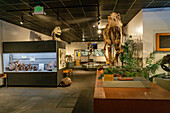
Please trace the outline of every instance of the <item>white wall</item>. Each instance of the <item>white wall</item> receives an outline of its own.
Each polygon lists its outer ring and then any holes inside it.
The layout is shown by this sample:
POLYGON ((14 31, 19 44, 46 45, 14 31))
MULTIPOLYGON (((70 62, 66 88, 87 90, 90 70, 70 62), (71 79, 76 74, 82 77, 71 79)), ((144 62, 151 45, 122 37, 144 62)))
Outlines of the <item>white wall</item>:
MULTIPOLYGON (((89 42, 73 42, 70 44, 67 43, 66 46, 66 55, 72 55, 74 58, 74 50, 77 49, 87 49, 88 48, 87 43, 89 42)), ((99 57, 95 56, 97 57, 93 57, 94 61, 106 61, 104 56, 97 56, 99 57)), ((104 42, 94 42, 92 43, 97 43, 98 47, 98 49, 103 49, 104 47, 104 42)), ((82 60, 83 62, 83 59, 82 60)))
POLYGON ((139 36, 143 35, 143 16, 142 9, 130 22, 126 25, 125 29, 125 33, 128 35, 132 35, 133 37, 131 38, 133 38, 139 35, 139 36))
MULTIPOLYGON (((151 9, 143 9, 143 30, 144 28, 143 35, 143 53, 144 61, 145 63, 145 58, 152 52, 156 50, 156 33, 170 33, 170 8, 155 8, 151 9)), ((170 54, 170 52, 156 52, 155 59, 156 57, 155 61, 157 61, 167 54, 170 54)), ((158 69, 158 73, 164 73, 165 71, 160 68, 158 69)))
MULTIPOLYGON (((144 9, 143 12, 143 26, 144 30, 143 41, 144 41, 143 46, 143 51, 144 49, 143 54, 144 52, 143 57, 147 57, 149 54, 150 53, 154 51, 155 49, 156 51, 156 33, 163 33, 170 32, 170 8, 156 8, 152 9, 144 9)), ((163 52, 159 52, 159 54, 168 54, 164 52, 163 52)))
POLYGON ((142 45, 143 47, 142 43, 143 33, 143 14, 142 9, 125 27, 125 32, 128 36, 129 37, 131 35, 134 41, 137 42, 137 48, 136 46, 137 51, 133 52, 136 54, 133 56, 136 56, 140 58, 144 57, 143 56, 143 52, 142 47, 143 49, 142 45), (138 42, 141 41, 141 43, 138 42))
MULTIPOLYGON (((2 66, 2 42, 6 42, 19 41, 33 41, 30 38, 30 31, 32 31, 32 30, 27 29, 13 24, 6 22, 2 20, 0 20, 0 73, 3 73, 2 66)), ((42 40, 50 40, 53 39, 49 36, 45 35, 44 34, 33 31, 41 37, 42 40)))
MULTIPOLYGON (((148 57, 150 53, 156 50, 156 33, 165 33, 170 32, 170 8, 152 8, 148 9, 144 9, 142 10, 129 22, 125 28, 126 32, 128 35, 132 35, 134 37, 140 37, 140 35, 141 35, 143 42, 143 63, 145 67, 146 56, 147 57, 148 57)), ((156 52, 155 57, 155 62, 162 58, 164 55, 169 54, 170 54, 170 52, 156 52)), ((160 73, 165 72, 160 68, 159 68, 157 73, 160 73)))
MULTIPOLYGON (((33 30, 29 30, 29 29, 18 26, 4 21, 2 21, 2 35, 3 33, 2 38, 3 42, 16 41, 31 41, 30 36, 30 31, 31 31, 33 30)), ((43 40, 50 40, 53 39, 49 36, 45 35, 41 33, 36 32, 34 31, 35 33, 39 35, 42 39, 43 40)))

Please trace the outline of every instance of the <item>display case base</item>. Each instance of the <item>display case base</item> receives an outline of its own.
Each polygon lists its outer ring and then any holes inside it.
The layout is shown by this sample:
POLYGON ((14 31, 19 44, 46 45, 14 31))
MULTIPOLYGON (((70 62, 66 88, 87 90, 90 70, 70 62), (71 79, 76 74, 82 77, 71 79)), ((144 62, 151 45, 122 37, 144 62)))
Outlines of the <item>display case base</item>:
POLYGON ((39 86, 46 87, 44 86, 49 87, 56 87, 57 85, 57 72, 48 72, 50 73, 44 72, 46 73, 40 72, 26 72, 28 73, 24 72, 26 73, 18 72, 18 73, 16 72, 14 73, 7 73, 7 85, 8 87, 13 86, 27 86, 34 87, 32 86, 41 87, 39 86))

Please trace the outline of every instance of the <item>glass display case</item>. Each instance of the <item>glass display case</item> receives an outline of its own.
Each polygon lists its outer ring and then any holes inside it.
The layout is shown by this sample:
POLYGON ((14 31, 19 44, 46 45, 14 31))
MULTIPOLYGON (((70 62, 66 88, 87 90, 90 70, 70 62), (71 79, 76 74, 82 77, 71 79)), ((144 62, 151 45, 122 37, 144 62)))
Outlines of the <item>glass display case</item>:
POLYGON ((3 53, 3 64, 4 72, 57 72, 57 65, 56 52, 46 52, 44 53, 3 53))

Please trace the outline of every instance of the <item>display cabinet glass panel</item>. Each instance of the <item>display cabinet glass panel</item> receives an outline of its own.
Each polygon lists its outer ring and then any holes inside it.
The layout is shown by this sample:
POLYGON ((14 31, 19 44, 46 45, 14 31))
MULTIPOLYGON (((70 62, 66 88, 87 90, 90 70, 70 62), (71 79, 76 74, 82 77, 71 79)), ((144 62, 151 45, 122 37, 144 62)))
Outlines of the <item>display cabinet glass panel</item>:
POLYGON ((57 67, 56 52, 49 52, 47 53, 3 53, 3 64, 4 72, 57 72, 57 67))

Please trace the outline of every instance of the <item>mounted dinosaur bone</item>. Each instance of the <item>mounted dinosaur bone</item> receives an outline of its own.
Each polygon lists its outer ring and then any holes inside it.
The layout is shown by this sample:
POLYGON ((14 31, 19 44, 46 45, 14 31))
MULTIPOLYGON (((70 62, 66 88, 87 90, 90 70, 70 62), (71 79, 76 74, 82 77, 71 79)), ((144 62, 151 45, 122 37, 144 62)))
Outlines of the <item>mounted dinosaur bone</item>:
POLYGON ((123 35, 122 31, 123 25, 121 21, 120 14, 115 13, 111 13, 109 17, 108 15, 108 25, 107 23, 106 27, 103 32, 103 36, 105 43, 103 53, 104 51, 104 55, 107 61, 109 61, 110 65, 116 65, 117 62, 118 64, 118 58, 121 52, 123 51, 121 47, 123 35), (106 47, 108 47, 108 55, 106 55, 106 47))

